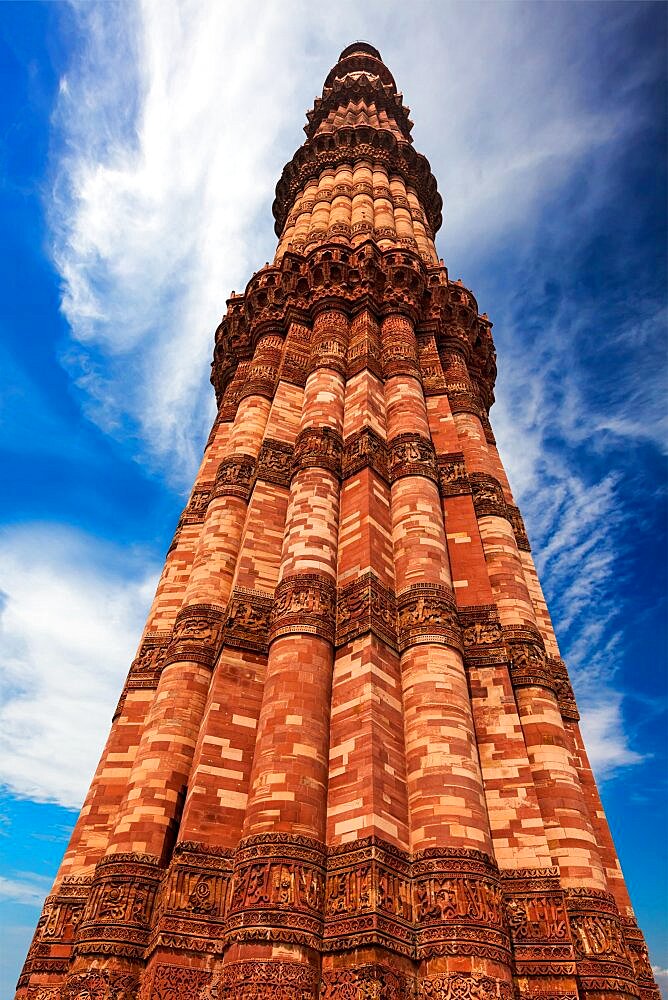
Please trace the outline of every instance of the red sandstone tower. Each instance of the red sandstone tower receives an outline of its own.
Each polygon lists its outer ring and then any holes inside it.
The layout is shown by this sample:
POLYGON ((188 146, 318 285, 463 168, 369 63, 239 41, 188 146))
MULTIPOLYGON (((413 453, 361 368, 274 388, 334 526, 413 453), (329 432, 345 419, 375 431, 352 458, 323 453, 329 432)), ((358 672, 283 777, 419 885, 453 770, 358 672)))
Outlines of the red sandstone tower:
POLYGON ((357 42, 344 50, 308 116, 307 139, 284 170, 273 206, 279 243, 274 262, 254 275, 243 295, 233 295, 216 335, 212 378, 219 408, 189 502, 181 517, 104 752, 25 964, 17 997, 33 1000, 410 1000, 484 1000, 658 997, 580 734, 576 706, 531 556, 488 420, 496 372, 490 324, 461 282, 451 282, 432 239, 441 222, 441 200, 427 160, 412 147, 411 123, 392 76, 372 46, 357 42))

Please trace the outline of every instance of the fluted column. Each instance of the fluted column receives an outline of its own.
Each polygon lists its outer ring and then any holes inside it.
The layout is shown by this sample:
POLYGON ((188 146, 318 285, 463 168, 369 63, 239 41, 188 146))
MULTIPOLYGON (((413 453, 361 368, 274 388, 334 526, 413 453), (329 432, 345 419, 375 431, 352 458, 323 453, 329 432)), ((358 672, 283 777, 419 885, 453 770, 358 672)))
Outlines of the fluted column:
POLYGON ((437 478, 436 463, 418 365, 416 336, 411 321, 403 315, 389 315, 382 326, 394 554, 403 693, 410 836, 413 864, 418 958, 422 959, 418 977, 425 985, 463 973, 475 989, 481 974, 510 989, 509 945, 500 904, 500 876, 492 857, 492 845, 454 600, 437 478), (474 892, 487 925, 484 944, 476 942, 466 897, 474 892), (465 939, 467 944, 440 948, 438 942, 465 939), (439 887, 448 884, 447 899, 439 887))
POLYGON ((305 384, 300 430, 296 443, 278 584, 271 616, 270 645, 242 842, 237 853, 229 920, 231 945, 224 960, 229 974, 246 962, 272 962, 291 967, 295 962, 313 973, 313 996, 317 993, 324 885, 324 853, 336 575, 343 412, 344 367, 347 336, 347 318, 332 310, 320 313, 314 320, 311 372, 305 384), (272 926, 272 945, 263 945, 267 923, 272 926))

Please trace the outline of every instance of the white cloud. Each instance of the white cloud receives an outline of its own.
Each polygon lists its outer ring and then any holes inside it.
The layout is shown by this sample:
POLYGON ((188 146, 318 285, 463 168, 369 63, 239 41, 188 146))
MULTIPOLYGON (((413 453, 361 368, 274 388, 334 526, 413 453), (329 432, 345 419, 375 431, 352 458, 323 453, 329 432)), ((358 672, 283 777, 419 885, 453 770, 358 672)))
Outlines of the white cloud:
POLYGON ((414 110, 416 146, 428 154, 445 198, 445 226, 439 242, 453 277, 497 265, 505 280, 481 306, 505 321, 496 330, 501 366, 494 426, 533 539, 548 593, 583 707, 597 712, 598 774, 638 757, 625 743, 613 661, 622 644, 611 587, 620 564, 618 480, 615 472, 594 475, 574 457, 576 447, 602 451, 621 439, 661 441, 657 368, 638 370, 639 349, 661 329, 661 315, 605 336, 619 363, 606 395, 592 394, 593 374, 580 359, 581 346, 595 338, 600 318, 565 286, 541 302, 545 285, 568 280, 568 261, 581 248, 614 183, 611 152, 626 146, 647 115, 637 95, 656 69, 647 60, 617 74, 614 93, 597 91, 601 81, 592 69, 635 17, 627 6, 607 10, 604 27, 596 9, 553 6, 547 19, 540 5, 527 5, 520 20, 511 5, 441 3, 422 19, 401 4, 350 5, 340 12, 298 3, 244 5, 239 11, 228 2, 148 0, 130 6, 82 5, 76 8, 82 47, 61 85, 56 124, 60 141, 53 201, 54 254, 64 282, 64 310, 73 332, 66 359, 88 415, 112 435, 136 435, 138 455, 184 486, 190 482, 199 445, 211 416, 208 364, 214 331, 231 288, 241 289, 275 246, 269 208, 280 170, 301 140, 300 124, 339 50, 356 36, 377 44, 414 110), (535 300, 537 320, 531 330, 522 326, 520 306, 535 300))
POLYGON ((155 585, 155 574, 138 553, 117 549, 60 526, 42 525, 4 530, 0 535, 1 588, 3 593, 0 627, 2 693, 0 703, 0 782, 16 795, 76 808, 81 804, 110 725, 110 720, 142 628, 155 585))
POLYGON ((652 969, 657 984, 661 992, 662 997, 668 998, 668 968, 665 968, 658 965, 652 965, 652 969))
POLYGON ((51 877, 28 872, 29 873, 17 873, 18 877, 8 878, 0 875, 0 900, 34 906, 41 906, 47 893, 51 887, 53 881, 51 877))

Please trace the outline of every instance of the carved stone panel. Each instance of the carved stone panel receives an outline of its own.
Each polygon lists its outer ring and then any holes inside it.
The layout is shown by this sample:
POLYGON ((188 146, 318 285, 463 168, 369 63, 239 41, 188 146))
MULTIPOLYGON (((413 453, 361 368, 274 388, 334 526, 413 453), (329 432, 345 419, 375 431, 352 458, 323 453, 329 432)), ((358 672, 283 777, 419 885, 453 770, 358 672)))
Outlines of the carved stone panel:
POLYGON ((132 958, 142 958, 147 944, 152 913, 162 871, 158 865, 158 859, 151 856, 130 853, 110 855, 99 862, 81 922, 75 949, 77 954, 114 955, 132 958))
POLYGON ((255 481, 262 481, 275 484, 284 488, 289 487, 292 470, 293 446, 281 441, 265 438, 259 454, 255 471, 255 481))
POLYGON ((369 572, 339 590, 337 602, 336 643, 338 647, 371 631, 393 648, 397 649, 396 620, 396 600, 393 593, 381 585, 373 573, 369 572))
POLYGON ((554 868, 542 869, 520 869, 504 872, 503 885, 507 916, 513 945, 515 971, 517 975, 538 976, 575 976, 575 958, 558 870, 554 868))
POLYGON ((221 635, 225 614, 224 608, 208 604, 195 604, 181 610, 177 615, 171 639, 167 651, 164 666, 180 661, 197 662, 212 669, 220 647, 221 635))
POLYGON ((247 455, 237 455, 222 461, 217 470, 212 499, 224 496, 236 496, 247 502, 251 492, 255 473, 255 460, 253 456, 247 455))
POLYGON ((538 630, 528 626, 508 626, 503 628, 504 637, 508 651, 510 676, 514 688, 537 686, 554 691, 554 681, 548 668, 546 655, 543 640, 538 630))
POLYGON ((388 445, 388 465, 389 479, 392 484, 400 478, 406 476, 424 476, 438 483, 438 477, 434 447, 429 439, 413 433, 404 433, 395 437, 388 445))
POLYGON ((584 990, 595 992, 618 992, 636 994, 638 989, 634 981, 633 971, 625 943, 621 920, 613 896, 601 890, 573 888, 565 891, 566 904, 577 964, 578 977, 584 990))
POLYGON ((332 429, 327 427, 309 428, 300 432, 295 443, 292 465, 293 474, 303 469, 315 467, 326 469, 340 480, 343 450, 343 442, 340 434, 332 429))
POLYGON ((442 497, 455 496, 472 493, 468 477, 463 453, 448 453, 437 456, 438 478, 439 491, 442 497))
POLYGON ((547 669, 551 676, 560 711, 563 718, 573 721, 578 721, 580 717, 577 707, 574 692, 571 684, 566 665, 562 659, 557 657, 549 657, 546 662, 547 669))
POLYGON ((517 546, 520 551, 525 551, 530 552, 531 548, 522 516, 518 507, 508 504, 507 507, 507 516, 511 524, 515 537, 517 546))
POLYGON ((508 518, 508 511, 501 484, 492 476, 482 473, 470 473, 469 478, 472 489, 474 509, 478 517, 489 515, 508 518))
POLYGON ((342 475, 345 480, 365 468, 370 468, 387 482, 388 476, 388 458, 386 442, 369 427, 364 427, 359 432, 349 436, 344 442, 342 475))
POLYGON ((265 593, 244 588, 235 588, 228 603, 224 626, 223 643, 228 647, 266 654, 268 647, 270 613, 273 603, 273 596, 265 593))
POLYGON ((459 609, 458 614, 462 632, 466 665, 473 667, 483 667, 506 663, 507 655, 497 609, 495 605, 481 605, 459 609))
POLYGON ((440 955, 475 955, 510 965, 510 945, 498 870, 490 858, 480 851, 459 849, 427 849, 414 857, 412 866, 413 882, 413 905, 417 931, 417 957, 424 958, 440 955))
POLYGON ((446 644, 460 650, 462 646, 461 636, 454 598, 451 591, 444 586, 436 584, 414 584, 397 596, 397 616, 399 647, 401 651, 416 643, 435 642, 446 644))
POLYGON ((270 619, 270 642, 282 635, 305 633, 316 635, 334 643, 335 633, 336 590, 331 578, 320 573, 304 573, 285 577, 276 588, 270 619))
POLYGON ((280 940, 300 943, 317 949, 321 942, 325 881, 325 850, 323 845, 309 838, 284 834, 266 834, 248 838, 242 842, 236 855, 228 921, 228 935, 231 940, 280 940))

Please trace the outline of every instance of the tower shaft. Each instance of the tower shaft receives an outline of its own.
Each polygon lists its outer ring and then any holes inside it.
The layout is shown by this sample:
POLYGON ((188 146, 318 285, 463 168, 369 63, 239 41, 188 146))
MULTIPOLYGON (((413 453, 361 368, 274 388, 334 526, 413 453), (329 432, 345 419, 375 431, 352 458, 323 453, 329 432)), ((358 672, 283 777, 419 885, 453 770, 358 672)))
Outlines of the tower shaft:
POLYGON ((188 504, 181 517, 103 754, 19 981, 20 1000, 62 998, 367 1000, 658 997, 578 727, 578 714, 522 524, 488 421, 496 369, 490 323, 460 281, 451 281, 433 246, 442 204, 427 160, 412 147, 410 120, 391 75, 372 46, 359 42, 345 49, 308 117, 307 140, 283 171, 274 206, 278 244, 275 260, 254 275, 242 296, 233 294, 216 335, 212 378, 219 408, 188 504))

